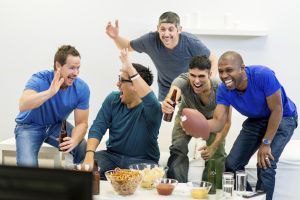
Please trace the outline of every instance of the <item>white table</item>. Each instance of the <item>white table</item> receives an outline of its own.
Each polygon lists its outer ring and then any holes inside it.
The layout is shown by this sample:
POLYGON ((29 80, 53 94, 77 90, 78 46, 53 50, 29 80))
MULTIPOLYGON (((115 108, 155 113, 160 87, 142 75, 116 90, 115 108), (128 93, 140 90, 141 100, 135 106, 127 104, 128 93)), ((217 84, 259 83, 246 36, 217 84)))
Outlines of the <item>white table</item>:
MULTIPOLYGON (((174 190, 172 195, 168 196, 163 196, 158 194, 156 190, 157 189, 150 190, 139 188, 137 190, 133 195, 125 196, 118 195, 113 189, 109 182, 107 181, 100 181, 100 195, 94 195, 93 198, 95 200, 128 200, 126 199, 135 200, 168 200, 190 200, 194 199, 191 196, 186 184, 182 183, 179 183, 174 190)), ((216 195, 209 195, 209 199, 222 199, 222 195, 220 190, 218 190, 216 195)), ((251 200, 265 200, 265 195, 261 195, 256 197, 251 198, 251 200)), ((234 196, 233 200, 247 200, 243 198, 238 196, 234 196)))

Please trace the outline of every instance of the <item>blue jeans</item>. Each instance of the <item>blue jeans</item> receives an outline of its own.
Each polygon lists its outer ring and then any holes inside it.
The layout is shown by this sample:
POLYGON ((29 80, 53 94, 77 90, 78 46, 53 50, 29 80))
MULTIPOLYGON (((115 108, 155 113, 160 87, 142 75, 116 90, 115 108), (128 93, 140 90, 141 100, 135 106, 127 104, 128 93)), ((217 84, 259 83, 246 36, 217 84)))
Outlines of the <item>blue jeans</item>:
POLYGON ((106 180, 105 174, 104 174, 106 171, 116 169, 114 168, 128 169, 130 164, 145 163, 153 163, 157 164, 155 161, 146 159, 136 158, 123 155, 106 150, 102 150, 95 153, 94 159, 96 159, 100 168, 100 176, 101 180, 106 180))
MULTIPOLYGON (((267 128, 268 123, 268 119, 257 119, 249 118, 245 120, 242 126, 242 129, 235 142, 232 147, 230 152, 226 159, 225 168, 226 171, 235 173, 238 170, 244 170, 249 161, 251 157, 258 149, 261 144, 263 138, 267 128)), ((272 199, 275 183, 275 177, 276 173, 277 163, 282 152, 284 148, 290 139, 293 134, 294 130, 298 124, 298 119, 297 115, 293 117, 283 117, 281 121, 277 131, 272 141, 271 146, 271 150, 274 160, 270 160, 272 165, 266 169, 261 168, 257 168, 257 175, 258 179, 256 187, 256 190, 261 190, 266 191, 267 196, 266 200, 270 200, 272 199)), ((247 190, 251 190, 249 183, 247 184, 247 190)))
MULTIPOLYGON (((59 136, 61 125, 61 123, 53 125, 47 126, 43 126, 28 124, 17 124, 15 128, 16 147, 17 151, 16 150, 17 164, 19 166, 38 166, 38 154, 41 146, 43 142, 45 142, 53 146, 58 148, 58 141, 57 139, 59 136)), ((84 159, 85 155, 86 146, 86 142, 84 139, 70 152, 74 158, 73 163, 80 163, 84 159)), ((68 136, 71 136, 72 131, 73 127, 70 123, 67 122, 67 128, 68 136)))

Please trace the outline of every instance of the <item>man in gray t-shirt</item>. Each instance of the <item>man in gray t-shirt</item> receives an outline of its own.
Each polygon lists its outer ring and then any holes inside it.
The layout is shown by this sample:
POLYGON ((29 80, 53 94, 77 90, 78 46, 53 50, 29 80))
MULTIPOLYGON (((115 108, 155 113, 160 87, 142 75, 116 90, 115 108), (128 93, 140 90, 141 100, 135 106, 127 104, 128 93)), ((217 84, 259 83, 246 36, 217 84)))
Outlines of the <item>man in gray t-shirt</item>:
POLYGON ((161 102, 167 94, 173 80, 180 74, 188 71, 188 65, 191 58, 198 55, 203 55, 208 56, 212 64, 212 72, 214 77, 217 72, 217 59, 203 43, 194 35, 186 32, 182 32, 182 28, 180 25, 180 20, 178 14, 171 12, 165 12, 160 16, 157 31, 148 33, 136 39, 130 41, 120 36, 119 35, 119 28, 117 19, 114 26, 109 22, 106 28, 106 32, 109 37, 113 39, 119 49, 127 48, 131 51, 143 52, 149 55, 153 62, 158 72, 158 81, 159 91, 158 98, 161 102))
MULTIPOLYGON (((190 108, 198 110, 200 112, 208 119, 212 118, 216 105, 216 94, 219 81, 211 79, 211 62, 204 56, 197 56, 192 58, 189 65, 188 73, 184 73, 175 78, 172 84, 169 92, 162 104, 162 111, 165 113, 170 113, 174 111, 174 109, 170 104, 174 103, 169 99, 175 88, 177 91, 176 99, 181 98, 181 103, 178 105, 179 109, 175 119, 172 134, 172 144, 170 147, 170 156, 168 160, 168 165, 169 169, 167 174, 169 178, 174 178, 181 182, 187 182, 188 180, 189 159, 187 155, 188 153, 188 144, 192 137, 186 133, 181 126, 181 122, 180 118, 183 108, 190 108)), ((202 158, 205 160, 205 168, 203 172, 202 180, 207 181, 208 161, 210 159, 215 159, 216 167, 216 189, 222 189, 222 174, 224 170, 225 156, 226 158, 225 147, 225 139, 230 127, 230 117, 229 117, 224 129, 218 133, 211 133, 209 138, 206 142, 206 146, 200 148, 202 158)))

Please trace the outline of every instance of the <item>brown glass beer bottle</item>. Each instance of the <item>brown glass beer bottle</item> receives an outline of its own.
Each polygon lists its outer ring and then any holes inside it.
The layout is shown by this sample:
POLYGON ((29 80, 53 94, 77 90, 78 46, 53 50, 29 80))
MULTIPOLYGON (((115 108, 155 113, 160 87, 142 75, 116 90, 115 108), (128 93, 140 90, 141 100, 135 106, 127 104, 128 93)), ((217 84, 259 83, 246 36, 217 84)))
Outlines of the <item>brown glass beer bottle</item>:
POLYGON ((100 174, 98 170, 98 165, 96 160, 94 160, 93 173, 93 195, 96 195, 100 193, 100 174))
MULTIPOLYGON (((61 127, 61 129, 59 137, 59 144, 60 144, 65 140, 63 140, 66 136, 67 138, 67 131, 66 124, 66 120, 63 120, 61 127)), ((64 150, 61 150, 59 147, 59 151, 62 151, 64 150)))
MULTIPOLYGON (((173 102, 174 103, 170 105, 173 106, 174 109, 176 105, 176 99, 177 91, 175 88, 172 93, 171 99, 173 102)), ((172 121, 173 113, 175 112, 173 112, 169 114, 165 113, 163 117, 164 121, 170 122, 172 121)))

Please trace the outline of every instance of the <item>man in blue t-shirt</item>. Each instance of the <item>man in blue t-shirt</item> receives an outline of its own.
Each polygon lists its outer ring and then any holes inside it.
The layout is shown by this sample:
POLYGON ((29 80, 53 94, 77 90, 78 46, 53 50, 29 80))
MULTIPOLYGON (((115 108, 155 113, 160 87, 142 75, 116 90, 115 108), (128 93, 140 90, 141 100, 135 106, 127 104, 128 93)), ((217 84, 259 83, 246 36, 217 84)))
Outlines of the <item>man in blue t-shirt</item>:
POLYGON ((81 58, 79 52, 73 47, 69 45, 63 45, 57 51, 54 58, 54 70, 46 70, 35 73, 27 83, 19 101, 19 106, 20 112, 15 120, 17 124, 15 129, 17 165, 22 166, 38 166, 38 154, 43 141, 58 148, 67 153, 71 153, 74 159, 73 162, 78 163, 84 159, 86 144, 84 137, 88 126, 89 102, 90 93, 88 85, 78 77, 81 58), (71 112, 74 112, 75 128, 69 123, 66 124, 67 134, 68 136, 64 138, 62 143, 58 144, 58 138, 60 133, 62 122, 67 119, 71 112))
MULTIPOLYGON (((233 51, 227 51, 220 57, 218 65, 219 76, 222 81, 217 92, 217 106, 214 113, 213 119, 208 121, 212 132, 220 131, 223 127, 227 118, 230 104, 239 112, 248 118, 244 122, 241 130, 226 160, 225 166, 226 171, 235 172, 239 170, 244 170, 251 157, 257 150, 258 178, 256 189, 265 191, 267 195, 267 200, 272 200, 275 182, 276 166, 283 149, 290 139, 298 123, 297 109, 295 104, 290 100, 286 94, 284 89, 276 77, 274 72, 268 68, 263 66, 245 66, 241 55, 233 51)), ((251 190, 249 183, 246 190, 251 190)))
POLYGON ((123 64, 117 85, 120 91, 110 93, 104 101, 89 131, 86 155, 84 164, 93 165, 94 159, 96 159, 100 168, 101 179, 105 179, 104 172, 117 168, 128 168, 130 164, 137 163, 158 163, 160 155, 157 139, 161 123, 162 113, 160 104, 150 87, 153 80, 153 75, 149 69, 139 64, 133 64, 129 61, 127 50, 122 50, 120 58, 123 64), (102 151, 95 152, 95 151, 107 129, 109 129, 109 138, 106 144, 107 149, 102 151))
POLYGON ((210 51, 196 36, 186 32, 182 32, 182 28, 180 25, 180 18, 175 12, 165 12, 160 16, 157 31, 148 33, 135 40, 130 41, 120 36, 119 35, 119 28, 117 19, 114 26, 109 22, 106 28, 107 35, 114 40, 118 48, 129 48, 130 51, 134 50, 140 53, 143 52, 150 56, 158 72, 158 80, 159 92, 158 97, 159 101, 163 101, 169 90, 173 80, 180 74, 188 71, 188 64, 192 57, 204 55, 208 57, 212 64, 212 76, 215 76, 217 71, 217 58, 210 51))

